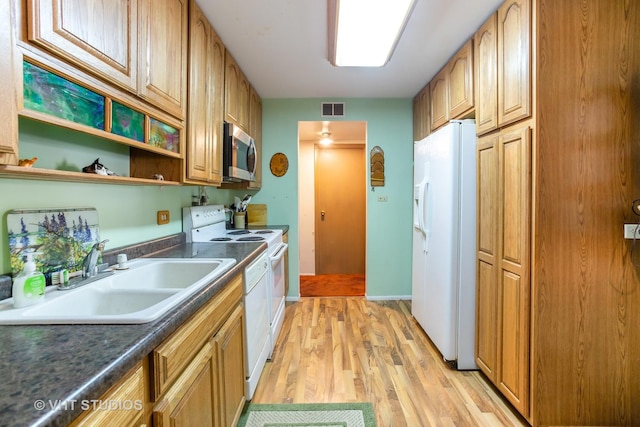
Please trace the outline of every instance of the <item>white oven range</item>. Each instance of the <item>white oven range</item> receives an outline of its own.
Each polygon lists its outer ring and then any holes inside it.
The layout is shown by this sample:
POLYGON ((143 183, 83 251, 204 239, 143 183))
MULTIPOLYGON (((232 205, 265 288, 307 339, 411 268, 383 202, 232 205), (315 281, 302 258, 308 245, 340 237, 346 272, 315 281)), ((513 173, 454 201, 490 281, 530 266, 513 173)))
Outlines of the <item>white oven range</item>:
POLYGON ((266 253, 259 256, 245 269, 244 280, 245 330, 246 363, 247 373, 246 385, 247 401, 252 398, 266 360, 272 356, 276 341, 284 320, 285 297, 284 292, 284 256, 289 246, 282 241, 282 229, 265 229, 255 230, 239 229, 227 230, 225 224, 225 208, 221 205, 210 205, 208 206, 195 206, 183 208, 183 231, 187 234, 187 242, 217 242, 230 244, 244 242, 266 242, 268 247, 266 253))

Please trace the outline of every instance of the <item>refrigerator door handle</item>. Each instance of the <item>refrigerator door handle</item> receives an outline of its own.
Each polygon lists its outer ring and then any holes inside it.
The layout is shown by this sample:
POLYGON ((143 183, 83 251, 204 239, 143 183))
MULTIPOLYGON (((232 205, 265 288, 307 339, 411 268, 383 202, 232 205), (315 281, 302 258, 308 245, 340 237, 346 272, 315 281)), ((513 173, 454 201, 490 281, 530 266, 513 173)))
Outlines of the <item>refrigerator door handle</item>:
POLYGON ((422 193, 420 198, 421 204, 420 215, 421 229, 424 235, 423 244, 423 251, 428 254, 429 248, 429 244, 430 230, 427 228, 429 223, 428 220, 428 211, 429 205, 428 200, 429 194, 430 184, 427 179, 423 184, 422 193))

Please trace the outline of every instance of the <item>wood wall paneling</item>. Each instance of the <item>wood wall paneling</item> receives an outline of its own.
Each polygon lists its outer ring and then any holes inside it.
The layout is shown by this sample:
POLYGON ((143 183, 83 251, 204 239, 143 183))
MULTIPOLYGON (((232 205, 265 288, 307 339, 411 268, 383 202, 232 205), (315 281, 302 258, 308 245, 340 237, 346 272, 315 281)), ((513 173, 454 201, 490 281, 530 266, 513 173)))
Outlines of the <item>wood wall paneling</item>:
POLYGON ((538 91, 536 117, 538 123, 537 146, 537 214, 535 223, 534 322, 533 362, 534 418, 544 425, 640 425, 640 259, 637 246, 621 237, 623 224, 637 221, 630 208, 632 201, 640 196, 640 15, 640 3, 636 1, 570 1, 540 0, 538 6, 538 91))

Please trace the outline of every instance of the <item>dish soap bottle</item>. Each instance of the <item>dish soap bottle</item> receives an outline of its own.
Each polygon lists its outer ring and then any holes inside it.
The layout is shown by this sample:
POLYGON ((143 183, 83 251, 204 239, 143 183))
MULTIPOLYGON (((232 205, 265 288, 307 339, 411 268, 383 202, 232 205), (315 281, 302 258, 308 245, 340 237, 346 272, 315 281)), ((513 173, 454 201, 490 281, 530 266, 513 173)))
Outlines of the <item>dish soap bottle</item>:
POLYGON ((14 279, 12 290, 13 302, 14 308, 20 308, 25 307, 43 302, 45 298, 45 291, 46 281, 43 273, 39 272, 33 259, 34 252, 30 252, 25 254, 26 260, 23 269, 14 279))

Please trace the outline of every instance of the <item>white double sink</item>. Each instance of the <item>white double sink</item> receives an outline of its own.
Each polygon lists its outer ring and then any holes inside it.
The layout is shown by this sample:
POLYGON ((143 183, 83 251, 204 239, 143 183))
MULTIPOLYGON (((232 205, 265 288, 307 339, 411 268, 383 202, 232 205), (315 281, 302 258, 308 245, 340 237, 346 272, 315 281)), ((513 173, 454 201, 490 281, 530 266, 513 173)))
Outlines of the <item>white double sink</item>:
POLYGON ((236 260, 230 258, 208 259, 190 259, 158 258, 156 259, 137 259, 129 261, 127 270, 116 271, 115 273, 72 290, 48 290, 43 303, 25 308, 15 309, 11 298, 0 302, 0 325, 35 324, 134 324, 145 323, 155 320, 201 289, 214 281, 236 264, 236 260))

